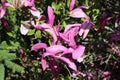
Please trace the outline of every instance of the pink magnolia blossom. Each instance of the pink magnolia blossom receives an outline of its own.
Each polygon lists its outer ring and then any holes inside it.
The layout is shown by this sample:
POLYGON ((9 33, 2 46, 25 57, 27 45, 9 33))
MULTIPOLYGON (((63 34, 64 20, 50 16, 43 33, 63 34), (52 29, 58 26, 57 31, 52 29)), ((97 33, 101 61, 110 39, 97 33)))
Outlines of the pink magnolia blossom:
POLYGON ((43 24, 36 23, 38 24, 35 25, 33 21, 32 23, 36 29, 38 29, 48 32, 52 35, 52 37, 53 41, 52 39, 53 44, 56 44, 57 40, 58 41, 57 37, 58 33, 58 29, 60 28, 57 28, 61 25, 58 25, 55 29, 53 26, 55 17, 52 7, 48 6, 47 12, 48 10, 47 14, 48 12, 48 22, 43 24))
POLYGON ((42 63, 42 68, 44 72, 46 69, 47 68, 52 68, 49 66, 51 65, 47 63, 49 62, 54 66, 52 69, 53 72, 60 71, 56 69, 59 69, 58 66, 59 61, 58 60, 62 61, 67 64, 67 66, 73 70, 74 72, 78 72, 77 68, 74 62, 74 60, 77 60, 79 62, 83 61, 84 49, 85 49, 83 45, 82 47, 81 45, 76 48, 77 49, 71 48, 67 48, 61 45, 53 45, 49 47, 46 47, 44 43, 38 43, 32 46, 32 50, 40 50, 38 49, 44 48, 46 51, 43 53, 41 61, 42 63), (58 59, 57 62, 56 64, 56 61, 54 61, 51 63, 51 58, 53 60, 58 59), (47 62, 46 57, 48 57, 48 61, 47 62))
POLYGON ((76 44, 74 37, 77 35, 80 28, 81 24, 70 24, 66 26, 64 32, 65 33, 60 33, 60 37, 66 42, 67 42, 68 45, 73 48, 76 48, 77 45, 76 44))
POLYGON ((70 6, 69 7, 70 13, 70 17, 77 18, 85 18, 85 20, 83 24, 81 26, 81 30, 80 28, 79 35, 84 37, 82 38, 84 39, 86 37, 92 25, 93 27, 94 23, 92 23, 89 19, 89 18, 82 9, 82 8, 87 9, 89 8, 85 6, 80 6, 74 9, 73 9, 75 4, 75 0, 71 0, 70 6))
POLYGON ((35 8, 34 4, 34 0, 19 0, 21 1, 17 0, 12 0, 12 2, 10 3, 6 1, 1 1, 3 2, 1 7, 0 8, 0 19, 4 16, 6 12, 6 8, 11 7, 15 9, 18 9, 24 6, 27 7, 29 7, 30 10, 32 15, 38 17, 39 19, 40 15, 40 12, 35 8))

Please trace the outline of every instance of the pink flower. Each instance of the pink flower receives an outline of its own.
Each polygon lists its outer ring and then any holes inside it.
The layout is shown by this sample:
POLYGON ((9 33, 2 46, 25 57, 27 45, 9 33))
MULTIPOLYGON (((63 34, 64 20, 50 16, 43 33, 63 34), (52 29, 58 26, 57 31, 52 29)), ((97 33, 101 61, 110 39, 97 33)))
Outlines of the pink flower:
POLYGON ((43 24, 39 24, 38 21, 35 26, 34 22, 32 22, 32 26, 33 24, 35 28, 38 29, 48 32, 52 35, 52 40, 53 38, 52 42, 54 42, 51 44, 56 44, 56 43, 58 40, 57 36, 59 32, 58 33, 59 29, 60 25, 59 24, 56 28, 54 27, 53 26, 55 17, 52 7, 48 6, 48 10, 47 8, 48 12, 47 11, 48 15, 48 22, 43 24))
POLYGON ((80 28, 79 35, 84 37, 82 38, 84 39, 86 37, 92 25, 93 27, 94 23, 92 23, 89 19, 89 18, 82 9, 83 8, 88 9, 88 7, 84 6, 80 6, 74 9, 73 9, 75 4, 75 0, 71 0, 70 6, 69 7, 70 13, 70 17, 77 18, 85 18, 85 20, 83 24, 81 26, 81 30, 80 28))
POLYGON ((75 46, 77 46, 74 38, 78 33, 79 30, 81 26, 81 24, 70 24, 66 26, 64 32, 65 33, 60 33, 60 36, 70 47, 75 48, 77 47, 75 46))
POLYGON ((24 6, 27 7, 29 7, 30 10, 32 15, 38 17, 38 20, 40 16, 40 12, 35 8, 34 4, 34 0, 19 0, 21 1, 17 0, 12 0, 12 2, 10 3, 6 1, 4 1, 2 6, 0 8, 0 19, 5 15, 6 9, 6 8, 11 7, 15 9, 18 9, 24 6))
POLYGON ((53 73, 59 71, 59 70, 56 69, 60 69, 58 68, 58 63, 60 63, 61 60, 62 62, 66 63, 68 67, 71 68, 74 72, 76 72, 76 75, 79 71, 77 70, 77 68, 74 62, 72 61, 77 60, 78 62, 82 62, 83 61, 84 49, 86 48, 84 46, 82 46, 81 45, 74 49, 73 48, 67 48, 61 45, 53 45, 49 47, 46 47, 44 43, 38 43, 32 46, 32 50, 38 50, 44 48, 46 51, 43 53, 41 61, 42 62, 42 68, 44 72, 46 70, 46 68, 51 68, 53 72, 53 73), (56 61, 51 62, 51 60, 56 60, 56 61), (50 62, 51 63, 51 65, 46 62, 50 62), (54 67, 51 68, 51 65, 53 65, 54 67), (48 61, 45 59, 48 58, 48 61), (57 61, 57 63, 56 62, 57 61), (57 60, 56 59, 57 59, 57 60), (50 61, 49 61, 50 60, 50 61), (55 62, 55 63, 54 63, 55 62))

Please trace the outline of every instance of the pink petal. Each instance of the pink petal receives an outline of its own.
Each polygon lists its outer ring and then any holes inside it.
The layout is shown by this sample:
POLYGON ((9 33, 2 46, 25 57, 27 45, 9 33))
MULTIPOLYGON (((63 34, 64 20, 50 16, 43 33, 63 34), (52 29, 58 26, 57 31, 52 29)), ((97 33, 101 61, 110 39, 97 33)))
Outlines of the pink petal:
POLYGON ((47 48, 46 47, 46 52, 54 54, 52 53, 58 53, 63 52, 67 50, 67 48, 61 45, 54 45, 52 46, 51 46, 47 48))
POLYGON ((58 24, 54 29, 55 32, 58 37, 59 35, 60 27, 60 23, 58 23, 58 24))
POLYGON ((83 61, 83 57, 85 49, 85 47, 81 45, 79 46, 77 47, 79 48, 75 49, 75 50, 72 54, 72 58, 78 61, 79 62, 83 61))
POLYGON ((47 48, 47 45, 44 43, 38 43, 34 45, 33 45, 31 49, 32 50, 38 51, 38 50, 43 48, 47 48))
POLYGON ((45 58, 42 57, 41 61, 42 65, 42 68, 44 72, 48 66, 46 61, 45 58))
POLYGON ((40 17, 40 13, 35 7, 31 7, 30 11, 32 15, 38 17, 39 18, 40 17))
POLYGON ((70 12, 70 17, 77 18, 82 18, 82 17, 88 20, 89 20, 89 17, 85 14, 81 8, 77 8, 71 11, 70 12))
POLYGON ((65 28, 64 33, 68 32, 72 27, 80 27, 82 25, 78 23, 74 24, 68 24, 65 28))
POLYGON ((26 35, 29 30, 29 28, 22 24, 21 25, 20 30, 21 34, 26 35))
POLYGON ((68 32, 70 32, 69 35, 69 46, 73 47, 71 48, 76 48, 76 46, 77 46, 74 38, 77 34, 79 29, 79 27, 75 27, 73 28, 68 32))
POLYGON ((24 3, 25 7, 30 7, 34 6, 34 0, 24 0, 25 2, 24 3))
POLYGON ((4 5, 5 7, 9 7, 16 8, 14 6, 9 3, 5 3, 4 5))
POLYGON ((75 0, 71 0, 71 2, 69 8, 70 12, 74 7, 75 3, 75 0))
POLYGON ((2 16, 4 16, 6 12, 6 8, 3 6, 1 6, 0 9, 0 19, 4 17, 2 16))
POLYGON ((57 36, 54 30, 51 25, 47 24, 43 24, 41 25, 43 29, 51 34, 53 38, 53 43, 54 45, 57 41, 57 36))
POLYGON ((52 24, 50 25, 53 26, 55 17, 52 7, 48 6, 47 12, 48 14, 48 24, 52 24))
POLYGON ((93 26, 95 24, 89 21, 85 21, 81 26, 81 28, 79 32, 79 35, 82 36, 83 34, 83 39, 86 37, 92 25, 93 26))

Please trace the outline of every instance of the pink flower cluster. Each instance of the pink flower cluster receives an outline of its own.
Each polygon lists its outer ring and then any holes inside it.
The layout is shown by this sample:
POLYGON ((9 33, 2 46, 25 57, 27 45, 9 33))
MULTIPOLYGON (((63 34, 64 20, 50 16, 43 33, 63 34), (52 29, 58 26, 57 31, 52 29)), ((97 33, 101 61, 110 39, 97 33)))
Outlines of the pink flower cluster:
POLYGON ((4 15, 6 14, 7 8, 11 8, 9 7, 16 9, 18 9, 24 6, 24 7, 29 8, 32 15, 35 16, 39 17, 40 16, 40 12, 36 9, 34 4, 34 0, 11 0, 11 2, 9 2, 6 0, 1 0, 2 4, 2 6, 0 6, 0 19, 3 18, 4 15))
POLYGON ((20 0, 19 4, 14 3, 18 1, 19 0, 12 0, 12 3, 8 3, 7 1, 2 1, 3 5, 0 8, 0 19, 4 16, 6 12, 6 8, 11 7, 17 9, 23 7, 23 6, 29 8, 32 15, 38 18, 37 19, 36 21, 29 20, 25 21, 26 24, 30 24, 30 27, 29 25, 21 24, 20 30, 21 34, 26 35, 30 28, 33 27, 38 30, 45 31, 45 32, 49 32, 51 35, 52 45, 49 46, 45 43, 38 43, 34 45, 33 45, 31 49, 37 51, 40 49, 45 49, 45 51, 42 55, 41 61, 42 63, 42 68, 44 72, 47 68, 51 68, 51 69, 53 73, 58 73, 59 75, 59 67, 58 63, 62 62, 61 61, 66 64, 71 69, 72 69, 74 75, 79 75, 79 74, 84 76, 84 74, 77 70, 77 67, 74 61, 82 62, 84 58, 85 50, 85 46, 81 45, 77 45, 74 38, 75 38, 76 35, 78 35, 82 36, 83 39, 86 38, 87 35, 90 29, 90 28, 95 24, 91 22, 89 18, 82 9, 88 9, 88 7, 82 6, 80 6, 74 9, 75 1, 76 0, 71 0, 71 2, 69 8, 69 16, 73 18, 85 18, 84 22, 82 23, 67 24, 63 32, 60 32, 60 24, 59 22, 57 26, 54 26, 55 16, 54 12, 51 6, 48 6, 47 11, 48 15, 48 19, 47 23, 42 23, 41 25, 40 21, 42 21, 43 14, 41 16, 39 10, 36 9, 34 4, 34 0, 20 0), (67 47, 63 45, 61 41, 62 41, 69 45, 67 47))

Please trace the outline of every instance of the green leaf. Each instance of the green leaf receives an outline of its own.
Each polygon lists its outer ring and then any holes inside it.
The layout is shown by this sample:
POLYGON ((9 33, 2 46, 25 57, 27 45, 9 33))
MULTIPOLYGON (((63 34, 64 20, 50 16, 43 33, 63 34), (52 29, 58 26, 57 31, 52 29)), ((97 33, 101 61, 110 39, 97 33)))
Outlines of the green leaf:
POLYGON ((22 24, 26 26, 32 26, 24 21, 21 21, 21 25, 22 24))
POLYGON ((54 2, 52 2, 52 8, 55 10, 57 8, 57 4, 54 2))
POLYGON ((71 0, 67 0, 67 6, 69 9, 70 3, 71 0))
POLYGON ((5 66, 11 69, 12 69, 13 73, 14 72, 24 73, 24 67, 21 66, 11 61, 7 60, 5 60, 5 66))
POLYGON ((15 11, 16 9, 12 7, 11 7, 6 8, 10 11, 15 11))
POLYGON ((5 60, 12 60, 16 59, 16 55, 13 53, 5 53, 8 51, 2 50, 4 51, 0 50, 0 61, 5 60), (3 53, 2 54, 2 52, 3 52, 3 53))
POLYGON ((52 43, 52 42, 49 38, 48 42, 51 47, 52 43))
POLYGON ((41 36, 41 31, 39 30, 37 30, 35 34, 36 38, 40 38, 41 36))
POLYGON ((12 3, 12 0, 7 0, 8 3, 12 3))
POLYGON ((3 41, 0 45, 0 49, 6 49, 8 45, 7 45, 6 41, 3 41))
POLYGON ((29 29, 28 33, 26 34, 29 36, 33 35, 35 33, 35 29, 29 29))
POLYGON ((1 55, 1 54, 5 54, 9 52, 8 50, 0 50, 0 57, 1 55))
POLYGON ((0 64, 0 80, 4 80, 5 76, 5 69, 3 64, 0 64))
POLYGON ((13 37, 14 37, 13 33, 9 32, 7 32, 8 36, 13 37))

